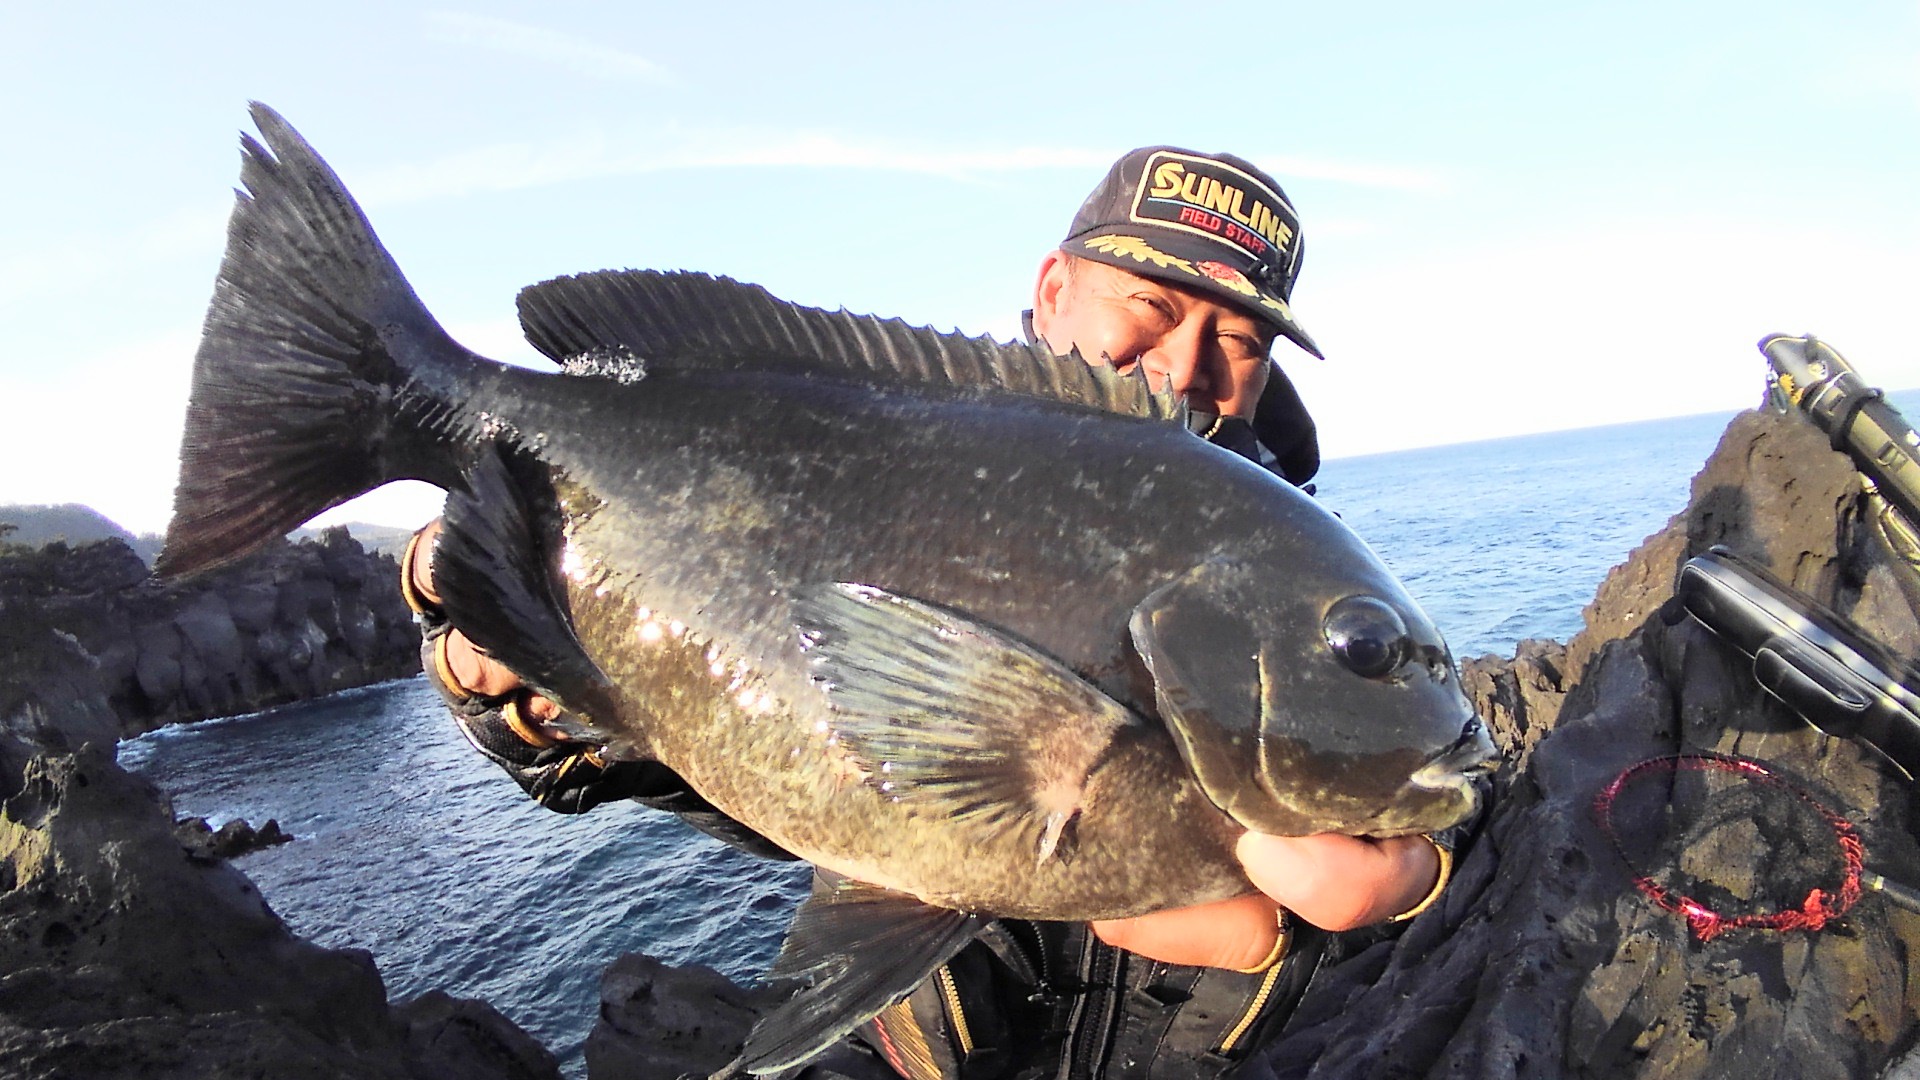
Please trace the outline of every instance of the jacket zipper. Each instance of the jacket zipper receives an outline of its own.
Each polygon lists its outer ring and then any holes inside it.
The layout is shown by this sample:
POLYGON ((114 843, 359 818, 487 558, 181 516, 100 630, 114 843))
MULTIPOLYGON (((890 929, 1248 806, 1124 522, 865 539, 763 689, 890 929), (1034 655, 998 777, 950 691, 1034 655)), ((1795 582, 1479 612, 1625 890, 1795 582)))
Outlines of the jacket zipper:
POLYGON ((944 964, 936 970, 936 980, 947 1009, 949 1024, 958 1044, 962 1060, 973 1052, 973 1042, 954 978, 948 966, 944 964))
POLYGON ((1081 994, 1074 1007, 1070 1024, 1071 1054, 1066 1066, 1065 1080, 1097 1080, 1104 1075, 1119 991, 1116 977, 1121 951, 1099 941, 1088 927, 1085 932, 1082 949, 1081 994))
POLYGON ((1030 923, 1005 922, 992 924, 982 936, 983 943, 1023 981, 1035 988, 1028 1000, 1033 1003, 1053 1003, 1055 997, 1048 951, 1039 931, 1030 923), (1027 940, 1027 933, 1033 934, 1036 940, 1031 946, 1027 940), (1026 932, 1015 931, 1016 924, 1022 926, 1026 932))
POLYGON ((1247 1011, 1229 1032, 1216 1051, 1223 1055, 1229 1054, 1252 1026, 1270 998, 1285 964, 1274 964, 1269 970, 1247 1011))

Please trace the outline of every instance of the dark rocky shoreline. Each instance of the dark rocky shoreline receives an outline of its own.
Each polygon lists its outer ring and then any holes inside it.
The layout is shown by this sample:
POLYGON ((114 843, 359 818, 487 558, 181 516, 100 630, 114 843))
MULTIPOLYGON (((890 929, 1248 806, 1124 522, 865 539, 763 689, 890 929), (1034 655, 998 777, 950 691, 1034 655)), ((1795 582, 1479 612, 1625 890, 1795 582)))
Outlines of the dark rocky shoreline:
MULTIPOLYGON (((1627 764, 1685 749, 1748 755, 1780 768, 1856 821, 1878 870, 1920 881, 1910 785, 1868 749, 1819 734, 1758 690, 1740 657, 1690 620, 1669 625, 1659 617, 1684 559, 1722 543, 1852 618, 1906 659, 1920 658, 1920 577, 1888 549, 1850 463, 1797 418, 1751 412, 1736 419, 1695 483, 1691 504, 1606 579, 1572 642, 1523 642, 1514 657, 1468 660, 1462 676, 1505 753, 1494 805, 1467 846, 1445 899, 1406 930, 1325 970, 1291 1025, 1243 1071, 1248 1078, 1559 1077, 1896 1076, 1920 1035, 1920 986, 1907 958, 1920 954, 1920 917, 1869 898, 1819 932, 1737 931, 1700 942, 1681 919, 1646 902, 1593 820, 1593 796, 1627 764)), ((120 556, 102 552, 22 578, 0 569, 0 643, 16 661, 0 674, 0 1058, 9 1076, 557 1076, 552 1057, 484 1004, 430 995, 394 1006, 364 952, 324 950, 293 938, 243 876, 216 855, 182 846, 163 796, 112 763, 116 737, 242 700, 238 712, 331 689, 379 669, 390 648, 403 675, 417 666, 388 568, 353 570, 344 544, 332 539, 272 571, 238 570, 235 588, 152 597, 120 556), (299 581, 290 599, 262 599, 273 581, 299 581)), ((629 955, 608 969, 587 1062, 595 1080, 698 1074, 724 1063, 765 997, 700 969, 672 969, 629 955)), ((1729 890, 1749 886, 1765 847, 1726 841, 1701 857, 1729 890)))
POLYGON ((416 646, 395 630, 393 560, 369 557, 342 534, 319 544, 292 545, 171 591, 145 581, 145 566, 119 541, 15 555, 0 562, 0 648, 11 662, 0 669, 0 1073, 10 1078, 240 1077, 547 1080, 559 1076, 553 1056, 486 1004, 433 994, 394 1004, 365 951, 324 949, 295 937, 243 875, 191 833, 180 835, 167 797, 113 760, 118 737, 209 710, 242 711, 395 676, 417 662, 416 646), (354 627, 316 646, 312 636, 354 627))
POLYGON ((39 618, 83 652, 124 736, 172 723, 238 714, 418 673, 418 633, 396 587, 398 566, 390 556, 369 554, 340 527, 312 541, 282 542, 232 567, 169 586, 153 582, 139 556, 121 541, 106 540, 74 547, 59 543, 0 557, 0 602, 19 617, 39 618))
MULTIPOLYGON (((1871 749, 1820 734, 1759 689, 1744 658, 1688 618, 1669 626, 1661 616, 1682 562, 1718 543, 1763 566, 1857 623, 1908 661, 1920 654, 1913 590, 1920 580, 1877 535, 1874 509, 1848 459, 1830 449, 1825 434, 1797 418, 1754 411, 1737 417, 1694 484, 1690 505, 1607 577, 1569 645, 1524 643, 1513 660, 1482 659, 1466 663, 1463 675, 1507 755, 1493 811, 1461 858, 1446 899, 1399 936, 1333 968, 1250 1076, 1258 1078, 1466 1077, 1848 1078, 1915 1074, 1901 1062, 1920 1035, 1912 958, 1920 944, 1920 917, 1870 897, 1820 932, 1739 930, 1699 942, 1682 919, 1647 902, 1594 818, 1595 797, 1624 767, 1663 755, 1700 750, 1748 756, 1790 776, 1858 824, 1874 863, 1897 880, 1920 874, 1909 783, 1871 749)), ((1702 875, 1735 896, 1751 895, 1769 862, 1768 837, 1729 831, 1720 846, 1700 853, 1702 875)))

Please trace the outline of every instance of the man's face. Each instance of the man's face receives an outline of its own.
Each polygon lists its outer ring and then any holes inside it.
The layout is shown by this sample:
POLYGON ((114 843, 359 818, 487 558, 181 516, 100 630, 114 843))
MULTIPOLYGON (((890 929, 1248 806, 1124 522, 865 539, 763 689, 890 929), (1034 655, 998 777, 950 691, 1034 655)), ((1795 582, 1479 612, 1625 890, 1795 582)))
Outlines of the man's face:
POLYGON ((1036 333, 1062 355, 1075 346, 1090 362, 1104 354, 1122 371, 1141 364, 1155 388, 1165 385, 1176 393, 1184 393, 1195 407, 1250 420, 1268 376, 1268 352, 1276 331, 1250 313, 1198 291, 1155 280, 1087 259, 1076 260, 1070 273, 1066 255, 1056 250, 1043 261, 1036 289, 1033 320, 1036 333))

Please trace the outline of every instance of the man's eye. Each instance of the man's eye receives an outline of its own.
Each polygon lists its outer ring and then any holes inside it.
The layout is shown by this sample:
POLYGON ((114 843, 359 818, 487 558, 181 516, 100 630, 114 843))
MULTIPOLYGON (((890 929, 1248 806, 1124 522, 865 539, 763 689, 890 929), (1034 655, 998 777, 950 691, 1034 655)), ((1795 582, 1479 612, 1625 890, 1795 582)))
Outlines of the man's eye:
POLYGON ((1130 297, 1133 302, 1148 307, 1163 319, 1172 320, 1174 315, 1172 305, 1163 297, 1149 293, 1137 293, 1130 297))
POLYGON ((1226 334, 1220 336, 1221 350, 1231 359, 1237 361, 1254 361, 1266 359, 1267 349, 1258 341, 1239 334, 1226 334))

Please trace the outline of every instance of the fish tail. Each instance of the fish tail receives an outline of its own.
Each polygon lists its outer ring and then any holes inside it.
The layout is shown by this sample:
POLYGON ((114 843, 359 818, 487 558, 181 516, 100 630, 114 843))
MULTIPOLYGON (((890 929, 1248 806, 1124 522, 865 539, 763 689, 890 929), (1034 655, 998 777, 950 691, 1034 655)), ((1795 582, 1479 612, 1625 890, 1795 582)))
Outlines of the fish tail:
POLYGON ((459 476, 439 429, 444 427, 447 380, 478 359, 448 337, 418 299, 336 174, 276 112, 256 102, 250 110, 263 138, 243 137, 242 185, 229 224, 227 246, 195 359, 173 515, 155 574, 172 579, 233 562, 332 507, 396 479, 419 478, 446 487, 459 476))

